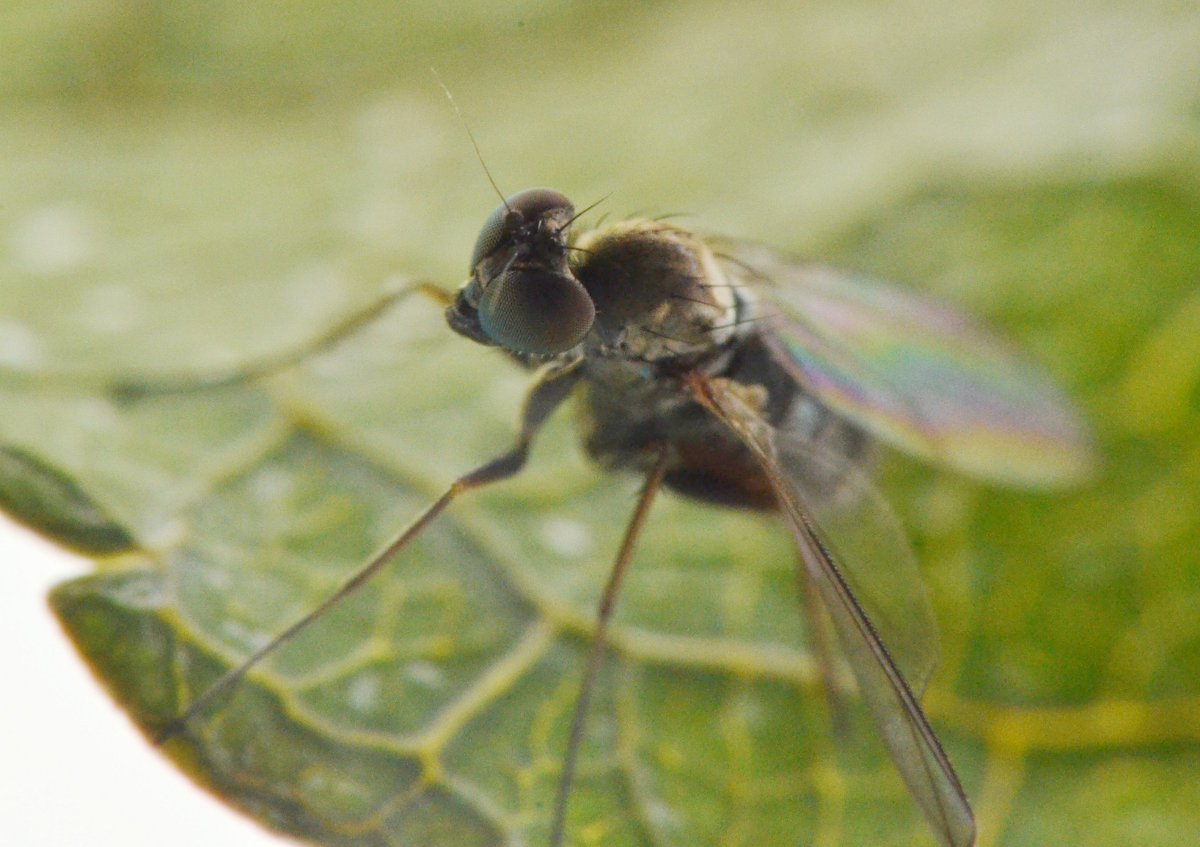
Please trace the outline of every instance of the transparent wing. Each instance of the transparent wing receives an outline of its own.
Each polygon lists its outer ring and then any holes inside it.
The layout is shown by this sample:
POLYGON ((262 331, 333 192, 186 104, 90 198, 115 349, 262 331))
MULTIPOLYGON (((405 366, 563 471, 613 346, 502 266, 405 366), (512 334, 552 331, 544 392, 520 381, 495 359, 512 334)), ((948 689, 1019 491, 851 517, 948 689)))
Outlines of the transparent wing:
POLYGON ((818 531, 825 547, 838 564, 841 575, 913 691, 923 693, 940 655, 938 627, 917 563, 901 523, 862 465, 838 457, 833 459, 814 444, 783 429, 771 430, 780 472, 795 490, 818 531))
POLYGON ((779 360, 793 370, 795 378, 832 409, 900 449, 987 479, 1025 485, 1052 485, 1076 480, 1089 472, 1093 462, 1087 431, 1062 393, 983 327, 942 303, 824 267, 793 264, 766 248, 740 245, 724 248, 727 270, 737 278, 769 284, 760 310, 772 323, 779 360))
MULTIPOLYGON (((900 774, 940 843, 949 847, 968 847, 974 843, 975 825, 969 803, 953 769, 910 688, 853 591, 840 565, 854 560, 836 560, 834 544, 856 534, 839 533, 835 539, 816 520, 816 509, 808 503, 804 491, 808 483, 798 482, 777 448, 775 432, 743 397, 736 385, 695 375, 691 379, 692 393, 748 448, 772 484, 784 516, 796 540, 806 571, 818 590, 882 738, 900 774)), ((904 552, 900 562, 871 563, 881 570, 896 564, 904 567, 904 552)), ((871 552, 865 548, 845 552, 854 557, 871 552)))

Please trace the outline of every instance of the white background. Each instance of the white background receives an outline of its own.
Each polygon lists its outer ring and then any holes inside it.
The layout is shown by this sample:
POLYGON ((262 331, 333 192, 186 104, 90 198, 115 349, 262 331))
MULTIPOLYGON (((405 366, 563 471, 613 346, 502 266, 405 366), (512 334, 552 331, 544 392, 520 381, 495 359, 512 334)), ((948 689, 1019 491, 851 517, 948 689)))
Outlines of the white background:
POLYGON ((0 515, 0 665, 5 688, 0 697, 0 843, 14 847, 97 847, 169 844, 175 847, 268 847, 295 843, 269 834, 193 785, 146 742, 97 684, 60 629, 45 600, 54 583, 89 572, 88 561, 65 553, 0 515))

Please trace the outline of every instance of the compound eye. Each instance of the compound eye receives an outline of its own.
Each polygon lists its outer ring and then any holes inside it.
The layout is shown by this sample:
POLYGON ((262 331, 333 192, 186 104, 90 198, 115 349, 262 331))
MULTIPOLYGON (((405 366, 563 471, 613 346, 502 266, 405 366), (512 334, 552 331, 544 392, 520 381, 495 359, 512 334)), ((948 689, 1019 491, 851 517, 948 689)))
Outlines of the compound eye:
POLYGON ((527 222, 554 212, 556 217, 561 216, 563 223, 573 215, 573 205, 567 197, 558 191, 547 188, 531 188, 519 192, 506 199, 508 207, 520 213, 527 222))
POLYGON ((572 203, 560 192, 546 188, 531 188, 511 195, 488 216, 480 232, 473 251, 469 273, 473 273, 480 262, 492 254, 522 225, 542 217, 554 217, 563 225, 570 219, 574 212, 572 203))
POLYGON ((544 271, 524 269, 506 271, 489 284, 479 303, 479 322, 486 335, 499 345, 518 353, 552 355, 564 352, 581 342, 591 328, 595 315, 594 305, 583 286, 572 277, 544 271))
POLYGON ((482 260, 494 253, 504 239, 505 235, 520 225, 520 219, 504 205, 499 205, 489 216, 485 222, 479 234, 473 251, 469 273, 474 273, 475 269, 482 260), (511 221, 510 216, 517 219, 511 221))

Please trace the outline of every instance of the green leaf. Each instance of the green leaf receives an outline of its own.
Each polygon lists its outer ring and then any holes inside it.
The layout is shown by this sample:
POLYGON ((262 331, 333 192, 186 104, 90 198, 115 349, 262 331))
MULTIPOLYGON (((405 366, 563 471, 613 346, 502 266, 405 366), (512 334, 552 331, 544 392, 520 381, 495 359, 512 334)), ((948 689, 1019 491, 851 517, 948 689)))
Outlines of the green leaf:
POLYGON ((88 554, 102 555, 122 552, 132 548, 135 542, 126 528, 115 522, 70 478, 19 448, 0 446, 0 505, 17 519, 66 546, 88 554))
MULTIPOLYGON (((344 343, 270 379, 188 393, 112 392, 121 380, 196 379, 296 347, 374 298, 390 275, 458 283, 479 224, 496 203, 460 125, 427 72, 432 63, 449 82, 503 188, 550 183, 581 202, 604 196, 611 215, 690 209, 689 227, 759 240, 946 296, 998 325, 1074 394, 1095 427, 1103 469, 1089 486, 1055 495, 993 490, 898 459, 884 463, 881 484, 912 533, 943 629, 942 660, 924 703, 975 804, 985 844, 1188 844, 1200 828, 1200 525, 1200 240, 1197 15, 1179 4, 1007 7, 933 0, 921 9, 863 11, 841 3, 808 5, 476 4, 459 16, 432 2, 279 15, 259 3, 238 11, 92 4, 87 11, 0 11, 0 99, 10 116, 0 137, 0 229, 0 507, 63 544, 98 556, 98 571, 54 590, 53 609, 101 681, 148 734, 158 730, 213 681, 326 595, 457 476, 510 446, 526 376, 501 356, 451 336, 436 305, 414 297, 344 343)), ((595 606, 639 483, 602 474, 583 460, 569 412, 549 425, 522 477, 459 501, 379 577, 279 652, 163 749, 196 780, 273 828, 322 845, 543 844, 595 606)), ((847 734, 832 733, 792 593, 792 549, 772 519, 717 510, 665 496, 655 507, 621 599, 589 726, 568 828, 572 845, 913 844, 931 840, 855 700, 847 734)))

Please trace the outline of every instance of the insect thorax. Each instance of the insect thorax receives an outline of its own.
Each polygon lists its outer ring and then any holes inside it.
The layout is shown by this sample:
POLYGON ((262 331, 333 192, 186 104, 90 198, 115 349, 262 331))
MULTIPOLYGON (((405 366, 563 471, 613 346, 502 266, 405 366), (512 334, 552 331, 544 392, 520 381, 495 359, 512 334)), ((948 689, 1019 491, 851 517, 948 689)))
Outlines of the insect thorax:
POLYGON ((641 363, 702 362, 729 346, 741 333, 753 301, 752 291, 733 288, 709 246, 701 238, 660 221, 634 220, 583 234, 574 245, 572 270, 587 291, 597 311, 592 330, 584 344, 587 356, 635 361, 641 363))
POLYGON ((817 488, 837 487, 835 470, 859 459, 867 447, 861 432, 804 391, 777 357, 776 349, 762 340, 770 325, 756 319, 757 299, 746 274, 731 263, 722 262, 702 239, 659 222, 633 221, 582 236, 573 270, 596 303, 596 322, 585 343, 584 382, 580 406, 584 447, 592 458, 606 468, 644 469, 654 448, 669 444, 672 458, 665 482, 682 494, 728 506, 773 509, 776 502, 769 485, 747 450, 692 398, 681 378, 691 370, 736 382, 767 421, 785 433, 789 443, 822 458, 818 466, 829 469, 830 480, 817 480, 817 488))

